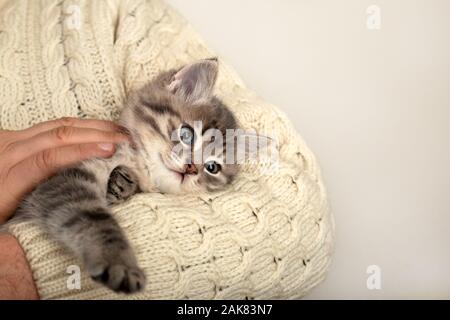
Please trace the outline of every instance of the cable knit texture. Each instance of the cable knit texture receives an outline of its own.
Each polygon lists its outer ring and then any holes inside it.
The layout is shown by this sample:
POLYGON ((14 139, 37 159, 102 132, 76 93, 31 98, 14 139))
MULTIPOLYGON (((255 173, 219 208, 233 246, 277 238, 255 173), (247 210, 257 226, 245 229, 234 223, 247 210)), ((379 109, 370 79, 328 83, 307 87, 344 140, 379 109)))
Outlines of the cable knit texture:
MULTIPOLYGON (((140 194, 112 210, 125 231, 148 278, 148 284, 144 292, 129 296, 116 294, 90 280, 86 273, 81 273, 81 289, 68 290, 68 266, 80 264, 75 258, 32 223, 16 223, 11 230, 23 246, 30 263, 40 296, 44 299, 136 298, 141 299, 246 299, 299 298, 324 279, 332 253, 333 226, 319 169, 314 156, 293 128, 284 114, 247 89, 236 73, 222 62, 216 92, 234 111, 243 127, 270 133, 279 143, 279 169, 269 175, 260 169, 264 164, 246 164, 234 184, 223 192, 194 196, 180 196, 156 194, 140 194)), ((201 58, 216 56, 180 15, 162 0, 95 0, 0 0, 0 125, 2 129, 22 129, 43 121, 64 116, 87 118, 116 119, 128 92, 140 86, 163 70, 183 65, 201 58)))

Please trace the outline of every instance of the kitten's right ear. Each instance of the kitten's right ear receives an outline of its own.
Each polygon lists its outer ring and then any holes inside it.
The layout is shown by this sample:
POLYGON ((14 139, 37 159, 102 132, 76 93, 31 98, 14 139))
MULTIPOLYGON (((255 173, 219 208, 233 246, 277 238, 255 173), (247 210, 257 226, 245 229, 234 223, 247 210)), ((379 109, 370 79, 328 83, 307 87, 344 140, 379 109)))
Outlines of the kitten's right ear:
POLYGON ((195 104, 207 100, 211 97, 214 85, 216 81, 218 72, 218 62, 216 58, 199 61, 185 66, 178 71, 173 77, 170 84, 168 85, 168 89, 173 93, 189 103, 195 104))

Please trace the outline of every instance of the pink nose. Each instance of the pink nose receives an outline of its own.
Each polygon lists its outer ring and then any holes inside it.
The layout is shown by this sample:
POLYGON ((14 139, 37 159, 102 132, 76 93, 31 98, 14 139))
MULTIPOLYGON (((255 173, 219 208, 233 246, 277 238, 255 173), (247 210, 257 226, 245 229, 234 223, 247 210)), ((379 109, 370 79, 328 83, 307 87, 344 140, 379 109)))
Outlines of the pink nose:
POLYGON ((198 172, 197 167, 193 164, 188 164, 186 165, 185 166, 185 174, 197 174, 198 172))

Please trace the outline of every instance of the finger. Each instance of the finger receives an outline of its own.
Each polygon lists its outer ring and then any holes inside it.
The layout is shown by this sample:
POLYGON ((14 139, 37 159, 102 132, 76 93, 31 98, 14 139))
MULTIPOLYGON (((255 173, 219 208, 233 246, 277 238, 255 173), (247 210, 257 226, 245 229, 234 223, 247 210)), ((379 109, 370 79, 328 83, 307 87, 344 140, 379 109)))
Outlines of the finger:
POLYGON ((19 199, 24 195, 32 190, 39 183, 63 168, 73 165, 90 158, 106 158, 110 157, 114 154, 115 150, 114 144, 109 143, 91 143, 87 144, 80 144, 45 150, 37 154, 22 161, 12 168, 8 177, 15 188, 17 196, 19 199))
POLYGON ((101 120, 91 119, 82 119, 70 117, 66 117, 57 119, 40 123, 33 126, 24 130, 20 131, 19 136, 20 139, 26 139, 43 132, 52 130, 53 129, 66 126, 70 127, 87 128, 91 128, 106 131, 120 131, 120 126, 112 121, 101 120))
POLYGON ((34 154, 48 149, 77 144, 106 142, 111 143, 118 143, 128 141, 128 136, 118 132, 98 130, 98 129, 63 126, 47 131, 38 134, 28 139, 15 142, 10 148, 11 156, 11 161, 18 162, 34 154))

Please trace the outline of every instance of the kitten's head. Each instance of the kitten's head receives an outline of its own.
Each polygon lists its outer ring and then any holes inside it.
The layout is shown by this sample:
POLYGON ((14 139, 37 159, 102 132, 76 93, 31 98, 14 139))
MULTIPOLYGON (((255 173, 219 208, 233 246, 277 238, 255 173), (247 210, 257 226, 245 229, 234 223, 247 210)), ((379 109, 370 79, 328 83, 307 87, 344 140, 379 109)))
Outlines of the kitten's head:
POLYGON ((152 183, 157 186, 159 191, 169 193, 184 193, 217 190, 230 183, 238 172, 238 166, 232 161, 227 161, 227 154, 235 153, 236 134, 232 134, 237 127, 237 123, 231 111, 218 99, 212 94, 218 71, 218 63, 216 59, 199 60, 183 67, 178 70, 172 70, 161 74, 154 80, 130 96, 128 103, 122 114, 121 121, 130 130, 143 157, 139 157, 142 165, 150 169, 152 183))

